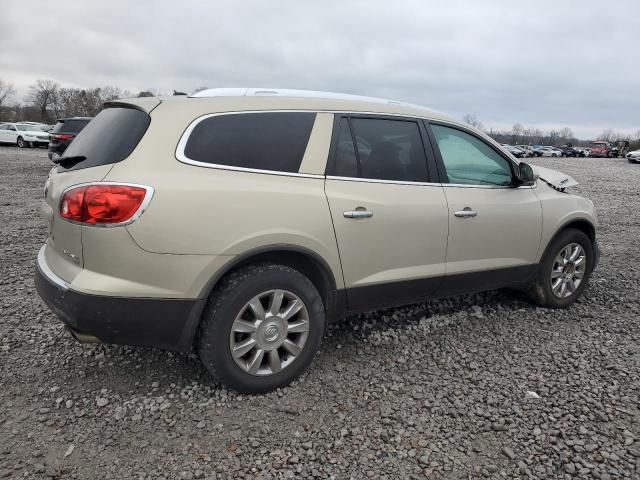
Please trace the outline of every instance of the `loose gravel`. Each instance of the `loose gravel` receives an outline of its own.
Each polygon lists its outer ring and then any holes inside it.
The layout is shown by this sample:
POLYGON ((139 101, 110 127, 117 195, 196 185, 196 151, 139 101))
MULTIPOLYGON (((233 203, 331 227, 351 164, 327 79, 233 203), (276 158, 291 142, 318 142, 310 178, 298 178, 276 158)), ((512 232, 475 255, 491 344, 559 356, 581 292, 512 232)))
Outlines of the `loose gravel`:
POLYGON ((637 245, 640 238, 640 167, 619 159, 537 159, 532 162, 567 172, 582 182, 574 191, 590 197, 599 209, 602 261, 581 301, 564 311, 536 308, 513 293, 495 292, 424 303, 355 317, 331 327, 310 370, 292 386, 264 396, 241 396, 214 384, 195 356, 150 349, 75 343, 38 298, 32 280, 35 256, 47 233, 38 211, 43 182, 50 167, 45 151, 0 147, 0 478, 212 479, 217 478, 454 478, 640 478, 640 253, 637 245))

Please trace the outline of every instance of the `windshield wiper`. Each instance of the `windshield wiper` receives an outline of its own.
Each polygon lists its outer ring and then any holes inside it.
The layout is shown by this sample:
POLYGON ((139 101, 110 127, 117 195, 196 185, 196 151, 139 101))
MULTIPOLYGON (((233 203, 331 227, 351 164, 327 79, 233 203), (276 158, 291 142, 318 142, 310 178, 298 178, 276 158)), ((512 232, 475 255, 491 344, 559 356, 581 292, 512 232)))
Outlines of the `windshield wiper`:
POLYGON ((86 160, 86 156, 80 155, 75 155, 77 156, 72 156, 60 157, 56 159, 53 160, 53 162, 59 165, 63 166, 66 164, 73 163, 77 163, 86 160))

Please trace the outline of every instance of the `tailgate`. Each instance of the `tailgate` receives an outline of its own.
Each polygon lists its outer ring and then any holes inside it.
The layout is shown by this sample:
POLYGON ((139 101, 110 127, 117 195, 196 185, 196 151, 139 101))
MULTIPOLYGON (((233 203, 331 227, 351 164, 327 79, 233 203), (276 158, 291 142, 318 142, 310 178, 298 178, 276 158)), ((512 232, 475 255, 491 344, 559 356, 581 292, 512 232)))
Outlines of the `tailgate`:
POLYGON ((105 165, 81 170, 66 172, 60 172, 58 167, 54 167, 50 172, 45 184, 44 197, 41 208, 42 213, 46 221, 48 230, 47 248, 45 252, 47 263, 54 272, 67 282, 71 282, 75 276, 83 267, 81 232, 81 225, 62 219, 59 213, 60 200, 64 191, 70 187, 78 184, 103 180, 113 165, 105 165))

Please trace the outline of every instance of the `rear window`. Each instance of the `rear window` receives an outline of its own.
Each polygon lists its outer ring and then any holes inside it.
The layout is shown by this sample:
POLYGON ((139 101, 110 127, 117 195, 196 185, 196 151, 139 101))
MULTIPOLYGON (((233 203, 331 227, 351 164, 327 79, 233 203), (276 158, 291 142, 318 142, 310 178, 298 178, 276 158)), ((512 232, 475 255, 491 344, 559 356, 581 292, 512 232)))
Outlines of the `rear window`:
POLYGON ((213 116, 200 121, 191 132, 183 153, 187 159, 215 165, 294 173, 298 172, 309 138, 315 118, 315 113, 297 112, 264 112, 213 116))
POLYGON ((78 134, 64 153, 64 157, 79 156, 85 156, 87 159, 73 164, 63 170, 75 170, 120 162, 130 155, 146 132, 151 120, 148 114, 138 109, 115 107, 103 110, 78 134))
POLYGON ((58 121, 53 130, 52 133, 61 133, 59 132, 68 133, 77 133, 81 131, 87 124, 91 120, 87 119, 71 119, 69 120, 64 120, 58 121))

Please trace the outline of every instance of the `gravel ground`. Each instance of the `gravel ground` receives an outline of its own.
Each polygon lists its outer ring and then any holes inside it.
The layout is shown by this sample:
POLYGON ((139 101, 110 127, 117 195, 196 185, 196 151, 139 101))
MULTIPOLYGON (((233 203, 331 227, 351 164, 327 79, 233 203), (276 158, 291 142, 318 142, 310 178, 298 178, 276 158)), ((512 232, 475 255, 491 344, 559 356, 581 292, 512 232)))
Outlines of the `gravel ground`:
POLYGON ((535 307, 508 293, 496 292, 432 302, 355 317, 331 327, 312 368, 291 387, 263 396, 241 396, 213 384, 196 357, 151 349, 80 345, 70 338, 35 293, 32 277, 37 250, 45 239, 45 229, 38 212, 42 185, 50 166, 45 151, 0 147, 0 286, 0 478, 335 478, 640 478, 640 254, 638 250, 640 166, 618 159, 537 159, 533 162, 568 172, 583 183, 574 190, 591 198, 599 209, 602 260, 582 300, 567 311, 553 311, 535 307))

